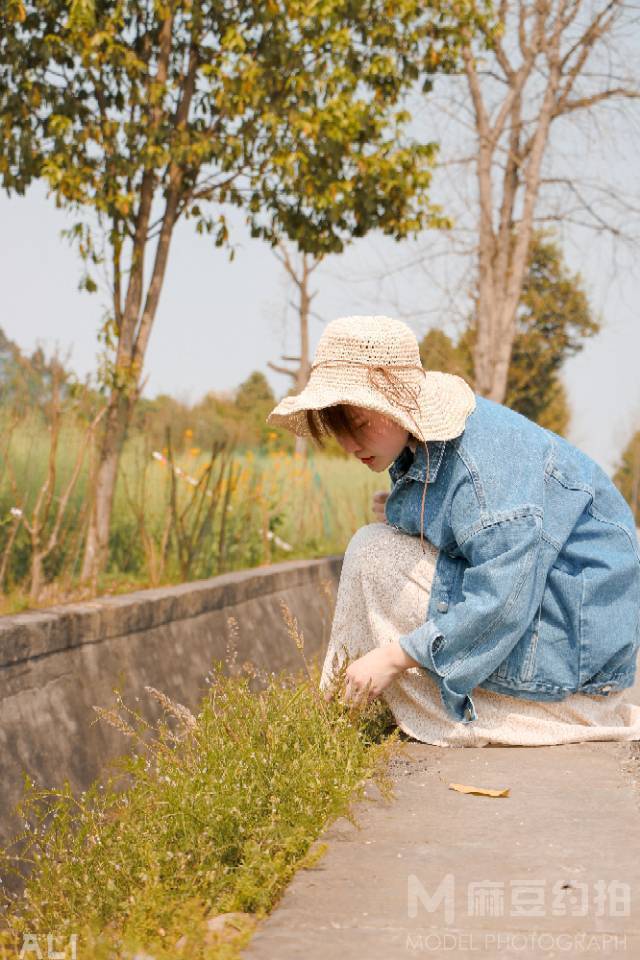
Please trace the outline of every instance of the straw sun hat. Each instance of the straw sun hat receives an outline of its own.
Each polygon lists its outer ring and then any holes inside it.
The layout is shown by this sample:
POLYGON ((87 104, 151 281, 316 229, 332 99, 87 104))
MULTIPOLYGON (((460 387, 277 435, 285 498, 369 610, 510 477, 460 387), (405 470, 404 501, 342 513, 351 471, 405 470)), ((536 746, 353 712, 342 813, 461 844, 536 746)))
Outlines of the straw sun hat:
POLYGON ((474 392, 464 379, 456 375, 423 369, 417 339, 409 327, 401 321, 385 316, 350 316, 336 319, 328 324, 318 343, 307 385, 299 394, 285 397, 267 417, 267 423, 284 427, 299 436, 309 436, 310 431, 306 413, 341 403, 354 405, 386 415, 422 442, 455 438, 463 432, 467 416, 472 412, 476 404, 474 392))

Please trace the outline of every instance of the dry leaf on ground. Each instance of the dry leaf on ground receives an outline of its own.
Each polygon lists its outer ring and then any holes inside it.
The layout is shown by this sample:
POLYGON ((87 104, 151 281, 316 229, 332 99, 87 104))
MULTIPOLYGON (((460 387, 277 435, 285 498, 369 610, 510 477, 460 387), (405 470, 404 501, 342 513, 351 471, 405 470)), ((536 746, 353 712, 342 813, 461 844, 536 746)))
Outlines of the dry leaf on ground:
POLYGON ((497 790, 488 788, 477 787, 454 783, 450 783, 449 788, 462 793, 470 794, 474 794, 493 797, 509 797, 509 788, 505 788, 501 790, 497 790))

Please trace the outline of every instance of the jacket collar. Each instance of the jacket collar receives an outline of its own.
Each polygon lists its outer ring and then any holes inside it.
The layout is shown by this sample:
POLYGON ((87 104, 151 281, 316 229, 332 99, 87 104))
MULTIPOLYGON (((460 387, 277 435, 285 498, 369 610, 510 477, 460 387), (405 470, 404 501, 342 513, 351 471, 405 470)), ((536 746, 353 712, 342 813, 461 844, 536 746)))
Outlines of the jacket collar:
MULTIPOLYGON (((419 443, 414 454, 409 445, 405 446, 400 454, 388 469, 389 473, 394 484, 403 476, 413 479, 424 481, 426 473, 426 462, 424 445, 419 443)), ((435 479, 442 461, 447 441, 427 441, 429 457, 429 468, 428 483, 432 483, 435 479)))

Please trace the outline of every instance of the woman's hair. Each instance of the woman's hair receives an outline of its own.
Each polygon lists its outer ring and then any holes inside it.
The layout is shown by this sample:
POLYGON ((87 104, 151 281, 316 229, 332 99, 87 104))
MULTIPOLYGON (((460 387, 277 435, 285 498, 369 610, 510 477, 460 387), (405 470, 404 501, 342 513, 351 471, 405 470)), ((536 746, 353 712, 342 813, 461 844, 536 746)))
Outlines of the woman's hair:
POLYGON ((313 438, 320 447, 324 447, 323 434, 334 435, 347 432, 354 440, 355 438, 352 424, 353 408, 348 404, 341 403, 315 410, 305 410, 308 428, 313 438))
MULTIPOLYGON (((306 410, 305 413, 309 432, 320 447, 324 447, 323 438, 323 433, 335 436, 338 433, 347 433, 352 439, 356 439, 353 426, 353 421, 358 418, 354 416, 352 404, 340 403, 315 410, 306 410)), ((411 432, 408 438, 417 440, 411 432)))

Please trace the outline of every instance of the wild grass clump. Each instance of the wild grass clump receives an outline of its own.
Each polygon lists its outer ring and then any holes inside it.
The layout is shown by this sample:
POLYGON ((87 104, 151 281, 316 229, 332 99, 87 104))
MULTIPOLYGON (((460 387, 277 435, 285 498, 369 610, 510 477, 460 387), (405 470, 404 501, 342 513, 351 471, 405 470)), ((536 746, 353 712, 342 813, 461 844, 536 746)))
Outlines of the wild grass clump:
MULTIPOLYGON (((216 661, 208 676, 208 690, 196 715, 151 687, 146 692, 161 704, 163 716, 152 725, 117 696, 115 708, 98 710, 98 721, 115 725, 128 739, 132 753, 119 759, 103 783, 97 781, 85 792, 75 797, 67 781, 61 789, 44 789, 27 778, 19 812, 26 828, 0 856, 0 872, 16 871, 25 883, 23 896, 4 894, 5 931, 0 936, 0 956, 17 956, 26 934, 46 935, 54 932, 59 949, 76 935, 78 956, 95 958, 149 956, 157 959, 231 957, 249 940, 254 923, 271 909, 296 869, 322 856, 323 848, 308 850, 326 824, 340 814, 352 818, 350 802, 362 798, 365 781, 372 777, 386 797, 392 793, 385 765, 398 738, 390 712, 381 701, 350 705, 337 695, 328 703, 319 689, 318 665, 305 662, 306 675, 264 674, 248 661, 238 667, 235 651, 224 663, 216 661), (215 933, 211 919, 232 912, 236 928, 215 933)), ((338 689, 344 691, 345 660, 338 674, 338 689)), ((296 621, 289 615, 289 626, 297 638, 296 621)))
POLYGON ((304 559, 341 553, 358 527, 372 520, 371 495, 385 482, 358 463, 309 452, 308 457, 287 453, 271 444, 257 452, 215 442, 208 452, 192 446, 174 454, 170 440, 158 451, 143 433, 133 431, 122 452, 111 520, 107 568, 95 583, 83 581, 81 571, 87 521, 92 511, 94 485, 91 479, 96 460, 91 427, 61 413, 57 433, 51 433, 38 410, 12 421, 0 405, 0 602, 0 614, 13 614, 25 610, 143 588, 204 578, 288 559, 304 559))

